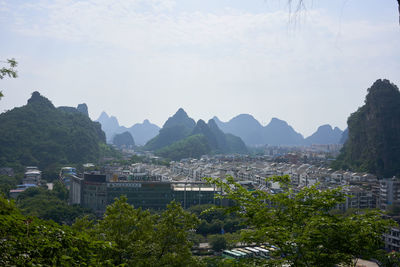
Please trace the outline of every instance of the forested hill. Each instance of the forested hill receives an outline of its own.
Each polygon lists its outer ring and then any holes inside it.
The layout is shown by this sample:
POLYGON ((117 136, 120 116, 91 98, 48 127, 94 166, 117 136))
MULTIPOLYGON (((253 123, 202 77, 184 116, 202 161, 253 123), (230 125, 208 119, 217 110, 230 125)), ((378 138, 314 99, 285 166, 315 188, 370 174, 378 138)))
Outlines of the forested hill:
POLYGON ((213 119, 206 123, 202 120, 200 120, 196 123, 193 119, 191 119, 183 109, 179 109, 173 116, 169 118, 157 136, 148 142, 144 148, 155 151, 157 155, 174 160, 179 160, 183 158, 192 157, 197 158, 205 154, 226 153, 247 153, 247 148, 241 138, 230 134, 226 134, 221 131, 213 119))
POLYGON ((13 167, 34 165, 39 167, 43 170, 49 169, 58 164, 65 164, 91 162, 98 160, 101 150, 100 146, 105 143, 105 136, 99 123, 91 121, 89 117, 80 112, 68 112, 55 108, 53 104, 46 98, 42 96, 37 92, 34 92, 26 105, 0 114, 0 166, 13 166, 13 167))
POLYGON ((399 88, 387 80, 377 80, 368 91, 364 105, 348 117, 348 138, 338 158, 334 164, 334 167, 359 171, 365 171, 376 174, 381 177, 389 177, 400 175, 400 95, 399 88))
POLYGON ((128 146, 134 146, 135 144, 134 140, 131 134, 127 131, 120 134, 116 134, 113 139, 113 144, 119 147, 128 146))
POLYGON ((164 124, 158 135, 152 139, 147 142, 144 149, 155 151, 161 149, 185 138, 189 136, 196 125, 196 123, 193 119, 189 117, 185 111, 181 107, 173 116, 168 118, 168 119, 164 124))

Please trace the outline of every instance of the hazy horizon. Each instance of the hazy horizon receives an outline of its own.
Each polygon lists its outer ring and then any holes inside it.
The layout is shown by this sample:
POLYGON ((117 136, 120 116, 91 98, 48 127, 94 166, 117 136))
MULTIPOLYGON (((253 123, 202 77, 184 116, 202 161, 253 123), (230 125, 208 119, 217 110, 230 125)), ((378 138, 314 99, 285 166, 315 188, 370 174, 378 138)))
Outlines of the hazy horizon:
POLYGON ((4 42, 0 42, 1 60, 14 57, 18 62, 19 78, 1 80, 1 89, 4 95, 0 102, 0 112, 24 105, 32 92, 37 91, 52 101, 55 106, 76 106, 82 102, 88 105, 90 118, 96 120, 102 111, 117 118, 120 124, 129 127, 146 119, 160 126, 181 107, 194 119, 208 120, 214 116, 225 122, 240 114, 250 114, 265 126, 274 116, 285 121, 305 137, 313 134, 320 125, 327 124, 345 130, 348 116, 363 104, 367 89, 378 79, 388 79, 400 87, 400 31, 396 1, 367 0, 360 6, 360 1, 306 1, 307 11, 296 18, 289 16, 286 1, 246 1, 176 0, 90 1, 0 1, 0 29, 4 42))
MULTIPOLYGON (((191 117, 190 113, 185 110, 185 111, 188 115, 190 117, 196 121, 196 122, 201 119, 202 120, 206 122, 211 119, 215 118, 216 117, 221 121, 225 123, 237 116, 245 114, 250 115, 256 119, 263 126, 264 126, 268 125, 273 118, 275 118, 279 119, 281 118, 274 117, 266 123, 262 123, 256 118, 251 114, 245 113, 238 114, 231 118, 227 120, 223 120, 217 116, 214 116, 210 118, 200 118, 196 119, 192 117, 191 117)), ((135 122, 127 125, 122 125, 117 117, 105 111, 104 111, 96 117, 95 118, 91 117, 92 121, 97 121, 102 113, 104 112, 110 117, 114 117, 118 120, 119 126, 123 126, 127 128, 132 127, 134 124, 139 123, 143 123, 144 120, 148 120, 149 119, 145 119, 142 121, 135 122)), ((327 123, 319 125, 314 131, 309 135, 305 135, 301 132, 294 128, 295 131, 303 135, 304 139, 308 137, 317 131, 318 127, 325 125, 330 123, 327 123)), ((155 124, 159 127, 162 128, 164 124, 168 118, 173 116, 176 113, 173 113, 165 119, 165 121, 161 124, 160 125, 155 123, 150 120, 149 121, 150 123, 155 124)), ((337 127, 344 132, 345 128, 343 129, 337 126, 329 124, 333 128, 337 127)), ((290 127, 291 126, 292 126, 290 122, 286 121, 290 127)))

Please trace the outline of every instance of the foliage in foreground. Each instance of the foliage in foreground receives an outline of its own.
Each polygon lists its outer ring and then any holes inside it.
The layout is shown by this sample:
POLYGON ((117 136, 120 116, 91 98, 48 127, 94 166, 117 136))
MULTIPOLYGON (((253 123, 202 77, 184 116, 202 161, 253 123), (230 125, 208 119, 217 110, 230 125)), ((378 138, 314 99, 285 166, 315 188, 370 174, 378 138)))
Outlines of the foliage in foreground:
MULTIPOLYGON (((293 266, 345 266, 353 264, 356 258, 378 258, 387 266, 398 266, 398 255, 386 254, 382 251, 382 234, 391 226, 392 221, 383 219, 378 211, 366 211, 356 214, 335 214, 331 211, 339 203, 343 202, 345 196, 341 189, 319 190, 315 187, 304 188, 295 193, 289 184, 289 177, 272 177, 271 180, 280 182, 283 190, 276 194, 260 191, 248 191, 230 178, 226 182, 216 179, 208 179, 221 187, 226 193, 225 197, 233 200, 236 204, 226 210, 237 214, 248 228, 241 230, 241 241, 250 244, 268 244, 277 248, 272 254, 272 260, 258 259, 243 261, 234 261, 211 256, 201 260, 191 254, 195 231, 199 224, 199 220, 195 214, 200 212, 200 219, 212 222, 216 218, 225 218, 220 207, 203 213, 204 207, 200 207, 192 212, 184 211, 180 205, 172 201, 162 213, 153 214, 146 210, 136 209, 127 203, 127 198, 123 196, 108 207, 102 219, 94 221, 85 217, 77 220, 72 226, 60 225, 51 221, 45 221, 33 216, 25 216, 17 209, 12 201, 0 197, 0 265, 17 265, 70 266, 74 265, 93 266, 262 266, 280 266, 284 263, 293 266)), ((230 242, 226 235, 208 236, 216 251, 233 246, 239 241, 235 236, 230 242)), ((61 200, 66 195, 60 187, 55 192, 61 200)))
POLYGON ((133 266, 192 266, 197 264, 192 256, 190 250, 192 243, 188 241, 188 232, 196 227, 198 221, 196 217, 184 211, 180 205, 174 202, 170 203, 165 211, 160 215, 153 215, 148 211, 144 211, 140 209, 135 209, 126 202, 127 198, 123 196, 115 201, 112 205, 108 206, 104 218, 93 229, 92 233, 94 238, 113 243, 113 250, 110 251, 109 256, 113 265, 126 264, 133 266))
POLYGON ((42 265, 47 266, 73 266, 78 265, 91 266, 195 266, 200 264, 191 254, 190 248, 192 244, 188 239, 189 232, 196 227, 198 221, 196 217, 186 212, 177 203, 172 202, 161 215, 153 215, 149 212, 134 208, 126 202, 126 197, 121 197, 108 207, 103 219, 96 222, 88 220, 87 217, 77 220, 73 226, 59 225, 50 221, 46 221, 33 217, 22 215, 12 202, 0 197, 0 266, 42 265))
POLYGON ((219 179, 208 179, 208 181, 214 183, 226 192, 225 196, 237 203, 232 207, 228 208, 228 212, 235 212, 241 215, 246 221, 249 228, 242 232, 242 240, 247 243, 268 244, 278 249, 273 253, 274 258, 270 263, 282 264, 284 262, 294 266, 334 266, 338 264, 351 265, 358 257, 365 258, 378 257, 383 246, 382 236, 394 222, 383 218, 381 212, 372 210, 350 215, 333 214, 331 210, 344 201, 346 196, 341 188, 320 190, 315 186, 303 188, 296 192, 290 186, 290 180, 288 176, 267 178, 267 180, 280 183, 282 189, 281 193, 273 194, 259 190, 253 191, 248 191, 230 177, 224 182, 219 179))
POLYGON ((11 201, 0 197, 0 266, 22 266, 33 265, 56 266, 87 265, 99 265, 99 260, 97 253, 100 255, 111 248, 110 244, 105 242, 91 240, 87 234, 83 232, 78 232, 67 226, 61 226, 51 221, 46 221, 36 218, 38 217, 23 216, 11 201))

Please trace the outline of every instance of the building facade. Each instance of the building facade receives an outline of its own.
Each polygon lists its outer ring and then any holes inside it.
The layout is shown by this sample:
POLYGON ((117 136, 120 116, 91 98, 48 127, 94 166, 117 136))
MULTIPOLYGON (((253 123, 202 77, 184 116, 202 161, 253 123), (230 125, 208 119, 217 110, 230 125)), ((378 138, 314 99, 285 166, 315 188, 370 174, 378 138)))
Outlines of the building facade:
POLYGON ((209 204, 219 204, 219 200, 213 197, 221 192, 215 187, 202 182, 180 182, 162 181, 148 177, 142 180, 129 180, 107 181, 106 175, 85 173, 83 179, 73 175, 70 181, 70 193, 69 198, 70 204, 79 204, 84 207, 92 209, 95 213, 100 214, 104 213, 107 206, 113 203, 116 199, 123 195, 127 196, 128 202, 136 208, 160 210, 165 208, 173 200, 181 204, 184 209, 194 205, 209 204))
POLYGON ((384 179, 380 180, 379 204, 379 208, 383 210, 388 210, 389 207, 393 205, 400 205, 400 180, 398 179, 393 178, 389 179, 384 179))
POLYGON ((26 172, 25 172, 23 180, 22 179, 23 184, 31 184, 40 185, 41 183, 41 172, 37 167, 33 167, 33 166, 31 167, 26 167, 26 172))

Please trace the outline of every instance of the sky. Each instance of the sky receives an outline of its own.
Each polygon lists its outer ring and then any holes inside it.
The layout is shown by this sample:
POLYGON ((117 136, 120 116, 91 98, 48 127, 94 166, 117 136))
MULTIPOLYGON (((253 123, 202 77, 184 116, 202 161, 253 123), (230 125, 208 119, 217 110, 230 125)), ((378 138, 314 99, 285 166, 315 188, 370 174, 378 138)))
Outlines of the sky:
POLYGON ((119 119, 120 124, 129 127, 146 119, 160 126, 182 106, 191 118, 207 120, 216 116, 224 122, 242 113, 251 114, 265 126, 274 117, 287 121, 294 129, 307 137, 320 126, 327 123, 345 130, 348 116, 363 104, 367 90, 376 79, 385 78, 400 86, 400 27, 396 0, 305 0, 303 9, 298 13, 295 6, 289 7, 286 0, 33 0, 0 0, 0 60, 15 58, 18 62, 18 79, 1 79, 0 86, 4 96, 0 101, 0 112, 24 105, 32 92, 37 91, 52 101, 55 106, 76 106, 82 102, 88 105, 90 117, 95 121, 103 110, 119 119))

